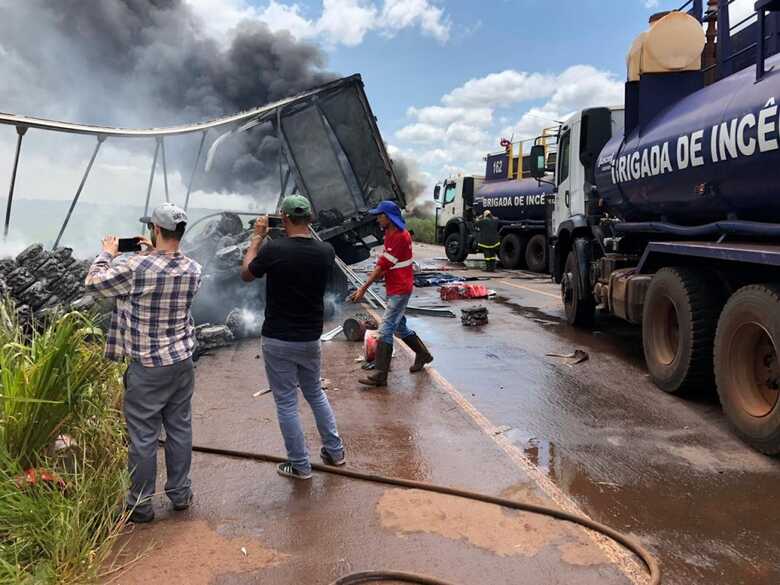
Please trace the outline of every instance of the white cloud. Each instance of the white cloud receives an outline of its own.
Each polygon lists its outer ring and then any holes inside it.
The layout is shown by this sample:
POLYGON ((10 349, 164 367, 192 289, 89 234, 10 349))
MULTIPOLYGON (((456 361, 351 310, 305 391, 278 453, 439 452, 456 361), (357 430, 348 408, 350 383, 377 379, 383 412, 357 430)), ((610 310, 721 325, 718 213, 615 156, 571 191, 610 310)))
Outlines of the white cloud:
POLYGON ((438 178, 458 172, 480 174, 484 172, 484 155, 498 150, 499 138, 513 136, 515 140, 538 136, 543 128, 554 126, 576 110, 596 105, 617 105, 623 102, 623 83, 614 75, 587 65, 574 65, 557 74, 508 70, 469 80, 442 97, 440 106, 410 107, 407 112, 410 123, 396 132, 398 147, 404 149, 414 146, 414 156, 427 172, 438 178), (519 119, 505 111, 510 108, 514 111, 527 104, 519 119), (505 109, 500 116, 495 115, 499 107, 505 109), (516 125, 511 123, 511 119, 517 119, 516 125))
POLYGON ((381 16, 384 26, 393 31, 397 31, 415 26, 419 26, 422 31, 442 42, 448 41, 450 28, 449 20, 444 14, 443 10, 437 6, 432 5, 428 0, 385 0, 381 16))
POLYGON ((399 140, 415 143, 434 143, 442 139, 444 132, 441 128, 425 123, 416 123, 407 126, 399 130, 396 135, 399 140))
POLYGON ((654 9, 658 7, 659 5, 659 0, 644 0, 644 4, 646 8, 650 9, 654 9))
POLYGON ((240 21, 248 19, 265 22, 272 31, 286 30, 299 40, 321 39, 328 43, 355 46, 361 44, 368 32, 377 31, 391 36, 404 29, 416 28, 441 42, 448 41, 451 24, 444 11, 429 0, 386 0, 380 5, 371 0, 323 0, 320 15, 307 16, 300 4, 284 2, 280 0, 269 0, 262 6, 254 6, 247 0, 186 0, 206 24, 210 34, 218 38, 227 38, 240 21))
POLYGON ((449 106, 482 107, 491 107, 504 106, 519 102, 542 98, 551 94, 554 88, 555 77, 550 75, 535 73, 529 73, 513 70, 506 70, 499 73, 494 73, 478 79, 471 79, 442 98, 443 103, 449 106))
POLYGON ((624 85, 613 74, 585 65, 578 65, 569 68, 559 75, 555 82, 555 90, 546 102, 541 106, 529 109, 512 128, 505 129, 507 135, 514 134, 516 138, 529 138, 537 136, 543 128, 553 126, 558 121, 565 119, 575 111, 588 107, 600 105, 618 105, 623 103, 624 95, 624 85))

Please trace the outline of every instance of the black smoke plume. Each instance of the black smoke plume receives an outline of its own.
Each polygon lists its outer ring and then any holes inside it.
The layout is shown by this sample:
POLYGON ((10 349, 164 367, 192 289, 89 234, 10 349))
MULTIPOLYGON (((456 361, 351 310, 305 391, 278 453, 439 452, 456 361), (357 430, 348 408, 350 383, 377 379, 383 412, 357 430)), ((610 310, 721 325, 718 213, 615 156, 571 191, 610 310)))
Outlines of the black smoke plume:
MULTIPOLYGON (((225 44, 207 36, 205 25, 182 0, 0 0, 0 75, 4 81, 0 91, 0 110, 101 125, 133 127, 167 126, 217 117, 258 106, 302 91, 335 78, 324 69, 325 57, 317 47, 296 41, 288 32, 273 33, 263 22, 241 22, 225 44)), ((224 144, 210 173, 201 175, 195 187, 209 191, 256 194, 264 178, 278 177, 278 145, 275 137, 261 127, 224 144)), ((198 140, 177 139, 165 142, 169 165, 189 176, 198 140)), ((122 146, 141 149, 137 142, 125 141, 122 146)))

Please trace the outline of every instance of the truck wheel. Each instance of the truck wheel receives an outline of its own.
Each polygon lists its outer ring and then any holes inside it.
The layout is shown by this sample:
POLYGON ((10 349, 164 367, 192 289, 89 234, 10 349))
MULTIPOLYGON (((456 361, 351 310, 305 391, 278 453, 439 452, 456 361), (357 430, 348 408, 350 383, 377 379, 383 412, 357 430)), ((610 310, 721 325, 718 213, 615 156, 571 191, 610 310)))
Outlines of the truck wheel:
POLYGON ((547 272, 547 246, 546 237, 542 234, 537 234, 530 238, 527 244, 525 252, 525 260, 529 270, 539 273, 543 273, 547 272))
POLYGON ((573 326, 588 328, 593 325, 595 310, 595 301, 589 291, 584 299, 580 298, 579 291, 580 287, 579 268, 576 252, 572 250, 567 257, 561 282, 561 295, 567 322, 573 326))
POLYGON ((780 364, 778 360, 778 347, 780 343, 780 287, 768 285, 749 285, 740 289, 728 300, 718 322, 714 348, 714 368, 718 391, 725 414, 737 435, 754 448, 768 455, 780 454, 780 364))
POLYGON ((719 282, 707 273, 684 268, 663 268, 654 275, 647 292, 643 310, 642 333, 645 361, 652 379, 657 386, 668 393, 677 394, 691 393, 698 390, 707 391, 713 387, 712 356, 716 324, 725 296, 719 282))
POLYGON ((465 241, 461 238, 459 233, 452 233, 445 239, 445 252, 448 259, 452 262, 463 262, 467 256, 465 241))
POLYGON ((516 269, 522 267, 525 251, 527 239, 513 233, 509 233, 501 239, 501 245, 499 251, 499 258, 503 267, 509 269, 516 269))

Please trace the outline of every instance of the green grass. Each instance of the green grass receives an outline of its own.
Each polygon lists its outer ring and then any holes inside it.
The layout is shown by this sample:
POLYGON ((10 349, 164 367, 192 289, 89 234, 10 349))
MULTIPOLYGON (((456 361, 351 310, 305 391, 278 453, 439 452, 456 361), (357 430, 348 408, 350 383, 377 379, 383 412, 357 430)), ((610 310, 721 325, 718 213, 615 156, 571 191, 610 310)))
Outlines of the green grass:
POLYGON ((432 218, 428 218, 406 217, 407 229, 414 232, 414 240, 418 242, 433 244, 435 244, 435 220, 432 218))
POLYGON ((63 584, 89 583, 96 579, 124 521, 119 512, 127 485, 125 441, 121 413, 121 369, 102 357, 102 339, 94 337, 93 320, 82 315, 71 313, 53 318, 28 336, 13 318, 13 306, 0 303, 0 583, 63 584), (28 467, 51 470, 64 481, 64 487, 48 481, 25 486, 19 479, 28 467), (52 445, 58 435, 66 435, 72 439, 71 447, 54 452, 52 445))

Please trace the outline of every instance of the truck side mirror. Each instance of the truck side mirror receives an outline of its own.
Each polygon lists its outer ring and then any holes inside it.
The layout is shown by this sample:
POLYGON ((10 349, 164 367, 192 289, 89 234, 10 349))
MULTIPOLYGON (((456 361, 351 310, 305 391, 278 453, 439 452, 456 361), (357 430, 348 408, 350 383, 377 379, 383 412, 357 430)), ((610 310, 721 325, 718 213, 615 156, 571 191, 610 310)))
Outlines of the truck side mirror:
POLYGON ((529 164, 529 171, 532 178, 540 179, 545 176, 546 170, 545 149, 543 145, 535 145, 531 148, 529 164))
POLYGON ((441 186, 440 185, 436 185, 434 189, 433 197, 434 201, 439 201, 440 197, 441 190, 441 186))
POLYGON ((611 111, 607 108, 591 108, 583 112, 581 126, 579 159, 585 170, 586 180, 591 184, 595 183, 594 173, 596 162, 600 153, 611 137, 611 111))

